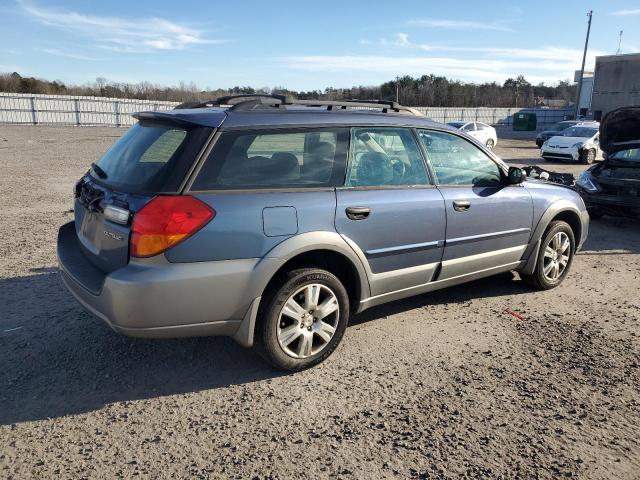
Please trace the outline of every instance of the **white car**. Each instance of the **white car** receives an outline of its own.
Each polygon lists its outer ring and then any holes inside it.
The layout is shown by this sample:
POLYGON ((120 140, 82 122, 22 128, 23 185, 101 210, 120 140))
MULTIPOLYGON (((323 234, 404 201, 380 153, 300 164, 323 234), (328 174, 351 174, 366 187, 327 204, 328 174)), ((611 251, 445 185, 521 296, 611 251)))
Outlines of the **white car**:
POLYGON ((491 127, 491 126, 481 122, 475 122, 456 121, 452 122, 447 122, 448 125, 465 132, 476 139, 490 149, 493 149, 497 143, 497 134, 495 128, 491 127))
POLYGON ((579 124, 564 130, 561 135, 552 137, 545 142, 541 148, 541 156, 546 160, 564 160, 579 161, 586 164, 591 164, 596 160, 602 160, 602 152, 599 145, 599 123, 595 122, 579 124))

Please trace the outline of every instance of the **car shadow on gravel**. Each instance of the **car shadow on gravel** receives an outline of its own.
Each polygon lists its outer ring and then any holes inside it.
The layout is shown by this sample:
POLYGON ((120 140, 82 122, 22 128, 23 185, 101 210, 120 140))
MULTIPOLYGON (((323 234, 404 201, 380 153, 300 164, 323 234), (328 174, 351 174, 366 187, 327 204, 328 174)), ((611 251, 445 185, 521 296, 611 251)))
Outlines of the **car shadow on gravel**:
POLYGON ((0 425, 53 418, 96 410, 112 403, 138 400, 244 384, 280 376, 284 373, 269 367, 250 350, 242 348, 229 338, 192 338, 157 340, 135 339, 116 334, 98 319, 85 312, 61 286, 57 274, 44 269, 46 273, 0 280, 0 395, 0 425))

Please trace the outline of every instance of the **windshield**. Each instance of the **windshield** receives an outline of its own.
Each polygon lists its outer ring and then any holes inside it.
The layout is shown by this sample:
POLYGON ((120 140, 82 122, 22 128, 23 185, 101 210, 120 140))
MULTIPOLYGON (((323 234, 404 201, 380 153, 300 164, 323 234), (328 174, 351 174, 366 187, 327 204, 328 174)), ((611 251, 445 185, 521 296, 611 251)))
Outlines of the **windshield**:
POLYGON ((465 123, 461 122, 447 122, 448 125, 453 127, 459 129, 465 125, 465 123))
POLYGON ((549 130, 559 132, 564 130, 574 125, 574 123, 570 122, 560 122, 556 124, 549 130))
POLYGON ((151 193, 176 191, 187 169, 195 156, 194 147, 198 149, 203 140, 202 129, 193 129, 189 130, 175 126, 155 123, 138 123, 128 130, 103 156, 90 170, 90 175, 99 182, 120 190, 133 193, 151 193))
POLYGON ((615 153, 609 157, 609 163, 618 163, 633 166, 640 166, 640 148, 636 148, 620 151, 615 153))
POLYGON ((563 131, 563 136, 570 137, 578 137, 589 138, 593 136, 598 132, 598 128, 586 127, 572 127, 567 129, 563 131))

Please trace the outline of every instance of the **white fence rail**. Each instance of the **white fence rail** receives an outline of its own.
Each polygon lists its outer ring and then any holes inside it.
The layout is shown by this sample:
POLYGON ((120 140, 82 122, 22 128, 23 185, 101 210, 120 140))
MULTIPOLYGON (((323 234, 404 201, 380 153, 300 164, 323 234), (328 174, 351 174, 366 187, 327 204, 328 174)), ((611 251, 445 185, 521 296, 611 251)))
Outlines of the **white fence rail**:
POLYGON ((53 95, 10 94, 0 93, 0 123, 93 126, 129 126, 136 122, 131 114, 138 111, 153 110, 171 110, 179 103, 171 102, 119 99, 112 98, 53 95))
POLYGON ((477 121, 496 126, 509 126, 513 125, 513 119, 514 115, 520 112, 530 112, 536 114, 538 128, 545 127, 566 119, 567 116, 574 114, 574 109, 525 108, 489 108, 485 107, 475 108, 426 107, 416 107, 416 109, 422 112, 428 117, 436 121, 444 123, 451 121, 477 121))
MULTIPOLYGON (((179 103, 173 102, 121 99, 115 98, 51 95, 41 95, 0 93, 0 124, 30 124, 96 126, 129 126, 136 122, 130 115, 136 111, 163 110, 171 110, 179 103)), ((544 127, 562 120, 568 115, 573 113, 572 109, 529 109, 507 108, 465 108, 415 107, 428 117, 436 121, 444 123, 457 120, 477 121, 493 125, 511 126, 513 122, 513 115, 521 111, 536 112, 538 128, 544 127)))

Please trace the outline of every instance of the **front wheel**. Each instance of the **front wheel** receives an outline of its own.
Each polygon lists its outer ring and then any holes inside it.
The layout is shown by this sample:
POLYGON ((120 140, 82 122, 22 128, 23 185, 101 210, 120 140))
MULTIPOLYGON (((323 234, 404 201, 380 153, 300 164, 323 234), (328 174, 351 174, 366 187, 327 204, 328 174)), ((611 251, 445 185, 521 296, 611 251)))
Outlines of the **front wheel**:
POLYGON ((556 287, 562 282, 568 273, 575 253, 575 239, 573 231, 566 222, 558 220, 551 223, 548 228, 543 238, 533 274, 529 275, 521 274, 522 279, 527 283, 539 289, 546 290, 556 287))
POLYGON ((596 154, 595 150, 591 149, 590 150, 584 151, 581 154, 581 160, 583 164, 592 164, 595 160, 596 154))
POLYGON ((495 141, 492 139, 488 139, 486 142, 486 146, 487 148, 492 150, 493 149, 495 145, 495 141))
POLYGON ((289 272, 272 286, 265 294, 259 311, 256 329, 256 348, 259 354, 277 368, 292 371, 302 370, 313 366, 325 360, 336 349, 344 334, 349 318, 349 300, 347 292, 338 278, 330 272, 317 268, 301 268, 289 272))

